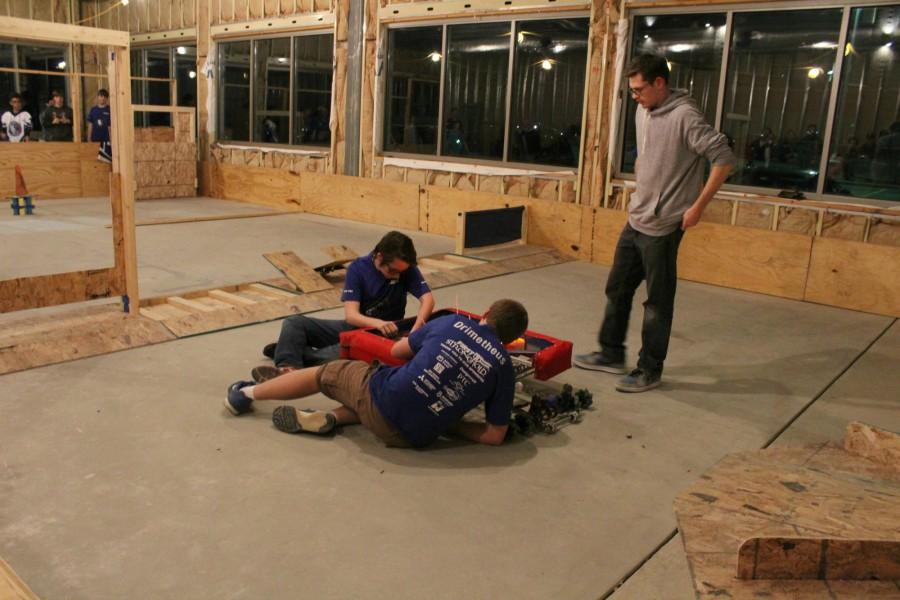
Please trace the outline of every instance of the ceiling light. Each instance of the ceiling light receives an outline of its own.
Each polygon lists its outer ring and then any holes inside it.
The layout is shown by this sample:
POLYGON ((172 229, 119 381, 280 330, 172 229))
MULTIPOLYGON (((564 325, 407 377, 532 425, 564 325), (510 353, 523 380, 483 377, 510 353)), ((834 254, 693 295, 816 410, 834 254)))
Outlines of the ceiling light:
POLYGON ((177 54, 181 55, 185 55, 187 52, 187 48, 183 46, 178 46, 176 49, 177 54))
POLYGON ((192 70, 190 71, 189 71, 188 75, 190 79, 195 79, 196 77, 196 71, 192 70))
POLYGON ((678 53, 683 52, 694 49, 696 45, 690 44, 681 43, 672 45, 669 49, 673 52, 678 53))
POLYGON ((647 34, 646 33, 643 37, 643 39, 647 40, 651 37, 647 34))
POLYGON ((431 61, 436 63, 440 61, 442 57, 440 53, 436 51, 434 51, 428 55, 431 61))
POLYGON ((564 44, 558 43, 552 47, 553 52, 558 54, 562 52, 565 48, 564 44))
POLYGON ((811 45, 812 48, 821 49, 832 49, 837 48, 838 44, 833 42, 821 41, 815 43, 811 45))
POLYGON ((881 27, 882 31, 885 35, 890 35, 894 33, 896 26, 892 23, 886 23, 882 28, 881 27))
POLYGON ((552 66, 552 61, 548 59, 545 59, 541 61, 541 67, 545 70, 551 70, 553 65, 552 66))
POLYGON ((821 69, 817 67, 813 67, 809 69, 808 73, 808 77, 811 79, 815 79, 819 77, 822 73, 822 69, 821 69))
POLYGON ((705 22, 705 26, 706 28, 710 28, 712 27, 711 23, 707 22, 706 24, 705 22))
POLYGON ((129 4, 129 0, 121 0, 121 4, 124 6, 127 6, 129 4))
POLYGON ((59 61, 57 65, 57 68, 61 70, 65 69, 67 63, 63 60, 64 61, 59 61))

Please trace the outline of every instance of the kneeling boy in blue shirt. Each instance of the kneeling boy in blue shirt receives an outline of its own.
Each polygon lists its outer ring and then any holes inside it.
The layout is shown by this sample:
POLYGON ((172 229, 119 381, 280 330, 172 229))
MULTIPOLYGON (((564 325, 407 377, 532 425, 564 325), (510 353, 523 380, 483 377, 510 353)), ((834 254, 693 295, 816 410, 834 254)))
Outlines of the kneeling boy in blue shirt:
POLYGON ((331 411, 303 411, 287 405, 276 408, 272 420, 279 430, 291 433, 305 432, 321 434, 330 432, 335 426, 361 423, 389 446, 422 448, 450 430, 482 444, 499 445, 504 440, 511 414, 515 389, 515 377, 505 345, 523 335, 527 327, 528 315, 524 307, 516 301, 504 299, 494 302, 480 322, 458 314, 435 319, 394 344, 391 351, 393 356, 410 360, 402 366, 390 368, 371 366, 362 361, 339 360, 320 366, 292 371, 260 384, 241 380, 229 387, 225 405, 235 416, 250 411, 255 400, 285 400, 304 397, 321 392, 343 405, 331 411), (484 401, 486 423, 463 422, 463 415, 484 401))

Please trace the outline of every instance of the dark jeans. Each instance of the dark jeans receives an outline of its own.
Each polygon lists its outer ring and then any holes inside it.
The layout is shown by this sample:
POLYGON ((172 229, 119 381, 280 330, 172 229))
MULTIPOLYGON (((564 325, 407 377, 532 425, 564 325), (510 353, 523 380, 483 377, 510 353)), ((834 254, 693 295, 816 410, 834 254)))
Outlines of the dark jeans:
POLYGON ((276 366, 300 368, 310 365, 320 364, 338 358, 340 353, 339 334, 355 328, 343 320, 332 320, 316 319, 300 315, 295 315, 284 320, 277 344, 274 359, 276 366))
POLYGON ((677 255, 683 232, 680 228, 668 235, 655 237, 643 234, 626 224, 617 244, 613 263, 606 286, 607 303, 603 322, 598 338, 602 352, 608 360, 623 361, 625 356, 625 341, 634 293, 642 281, 646 279, 648 299, 644 304, 644 314, 642 330, 642 345, 637 366, 646 372, 661 374, 667 353, 673 318, 677 278, 677 255))

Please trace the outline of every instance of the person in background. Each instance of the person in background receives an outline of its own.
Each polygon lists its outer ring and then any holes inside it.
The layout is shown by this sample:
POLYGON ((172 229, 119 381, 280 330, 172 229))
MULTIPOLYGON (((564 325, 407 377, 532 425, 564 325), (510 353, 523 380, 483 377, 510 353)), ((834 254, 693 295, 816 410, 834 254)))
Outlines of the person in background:
POLYGON ((12 93, 9 98, 10 110, 4 112, 0 118, 0 124, 2 124, 2 132, 0 132, 0 138, 6 141, 13 142, 25 142, 29 141, 29 135, 32 129, 32 119, 30 113, 22 109, 23 105, 21 96, 17 93, 12 93))
POLYGON ((65 105, 65 101, 62 95, 59 91, 54 90, 51 94, 51 101, 49 105, 40 115, 40 122, 43 129, 43 139, 46 141, 73 141, 73 136, 72 124, 73 120, 73 113, 71 108, 65 105))
POLYGON ((97 104, 90 111, 88 115, 88 124, 87 137, 89 141, 100 143, 97 159, 102 162, 108 163, 112 163, 110 136, 111 114, 111 109, 109 103, 109 92, 105 89, 99 89, 97 95, 97 104))

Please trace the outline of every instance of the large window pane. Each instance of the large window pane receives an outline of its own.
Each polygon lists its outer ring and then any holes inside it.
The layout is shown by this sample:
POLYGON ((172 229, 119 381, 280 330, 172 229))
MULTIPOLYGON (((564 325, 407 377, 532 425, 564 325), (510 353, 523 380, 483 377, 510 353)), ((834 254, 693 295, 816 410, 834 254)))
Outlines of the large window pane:
MULTIPOLYGON (((19 92, 22 96, 25 110, 31 114, 35 130, 41 130, 39 115, 47 106, 52 91, 56 90, 63 94, 67 105, 69 104, 67 77, 59 76, 19 73, 19 92)), ((17 45, 18 59, 18 67, 22 69, 63 72, 67 70, 66 49, 61 47, 51 47, 27 45, 17 45)))
POLYGON ((250 41, 220 44, 220 82, 218 106, 219 113, 218 139, 230 141, 249 141, 250 74, 250 41))
POLYGON ((456 25, 448 27, 448 55, 447 59, 444 104, 442 154, 452 156, 467 156, 502 160, 505 123, 505 109, 511 24, 507 23, 480 23, 471 25, 456 25))
POLYGON ((330 116, 333 58, 333 35, 311 35, 295 37, 294 42, 295 104, 294 109, 294 144, 304 145, 330 146, 330 116))
POLYGON ((442 40, 442 27, 433 27, 406 29, 391 29, 388 33, 388 63, 385 86, 383 147, 384 151, 393 151, 435 155, 437 147, 437 129, 439 105, 442 40))
MULTIPOLYGON (((11 94, 17 92, 15 74, 6 72, 0 72, 0 113, 4 112, 9 109, 8 101, 11 94)), ((14 67, 14 48, 12 44, 0 43, 0 66, 10 68, 14 67)))
POLYGON ((825 190, 829 193, 847 194, 861 197, 900 201, 900 61, 898 55, 900 5, 873 8, 856 8, 851 12, 847 46, 845 47, 837 109, 835 115, 825 190))
POLYGON ((526 21, 517 23, 514 64, 508 159, 512 161, 577 167, 579 150, 589 23, 587 19, 562 19, 546 21, 526 21))
POLYGON ((175 72, 177 95, 177 105, 182 106, 196 107, 197 68, 196 63, 196 46, 179 46, 175 48, 175 72))
MULTIPOLYGON (((152 78, 171 79, 171 48, 166 48, 145 49, 146 71, 146 76, 152 78)), ((167 106, 171 104, 171 84, 163 81, 147 81, 145 86, 147 103, 151 105, 163 105, 167 106)), ((167 113, 148 113, 146 117, 148 126, 171 126, 171 115, 167 113)))
MULTIPOLYGON (((726 15, 722 13, 708 14, 650 15, 635 17, 630 58, 643 53, 659 54, 666 57, 670 65, 670 86, 687 90, 692 96, 710 124, 714 125, 725 34, 726 15)), ((621 171, 633 173, 636 156, 635 117, 636 104, 630 94, 626 93, 624 102, 625 122, 621 171)))
POLYGON ((734 15, 732 43, 730 50, 724 109, 723 131, 734 143, 733 148, 740 161, 728 181, 734 183, 758 186, 816 191, 832 78, 841 21, 841 8, 823 10, 738 13, 734 15))
POLYGON ((255 72, 253 85, 254 99, 253 109, 254 126, 253 133, 255 142, 289 144, 290 86, 290 37, 255 41, 255 72))

